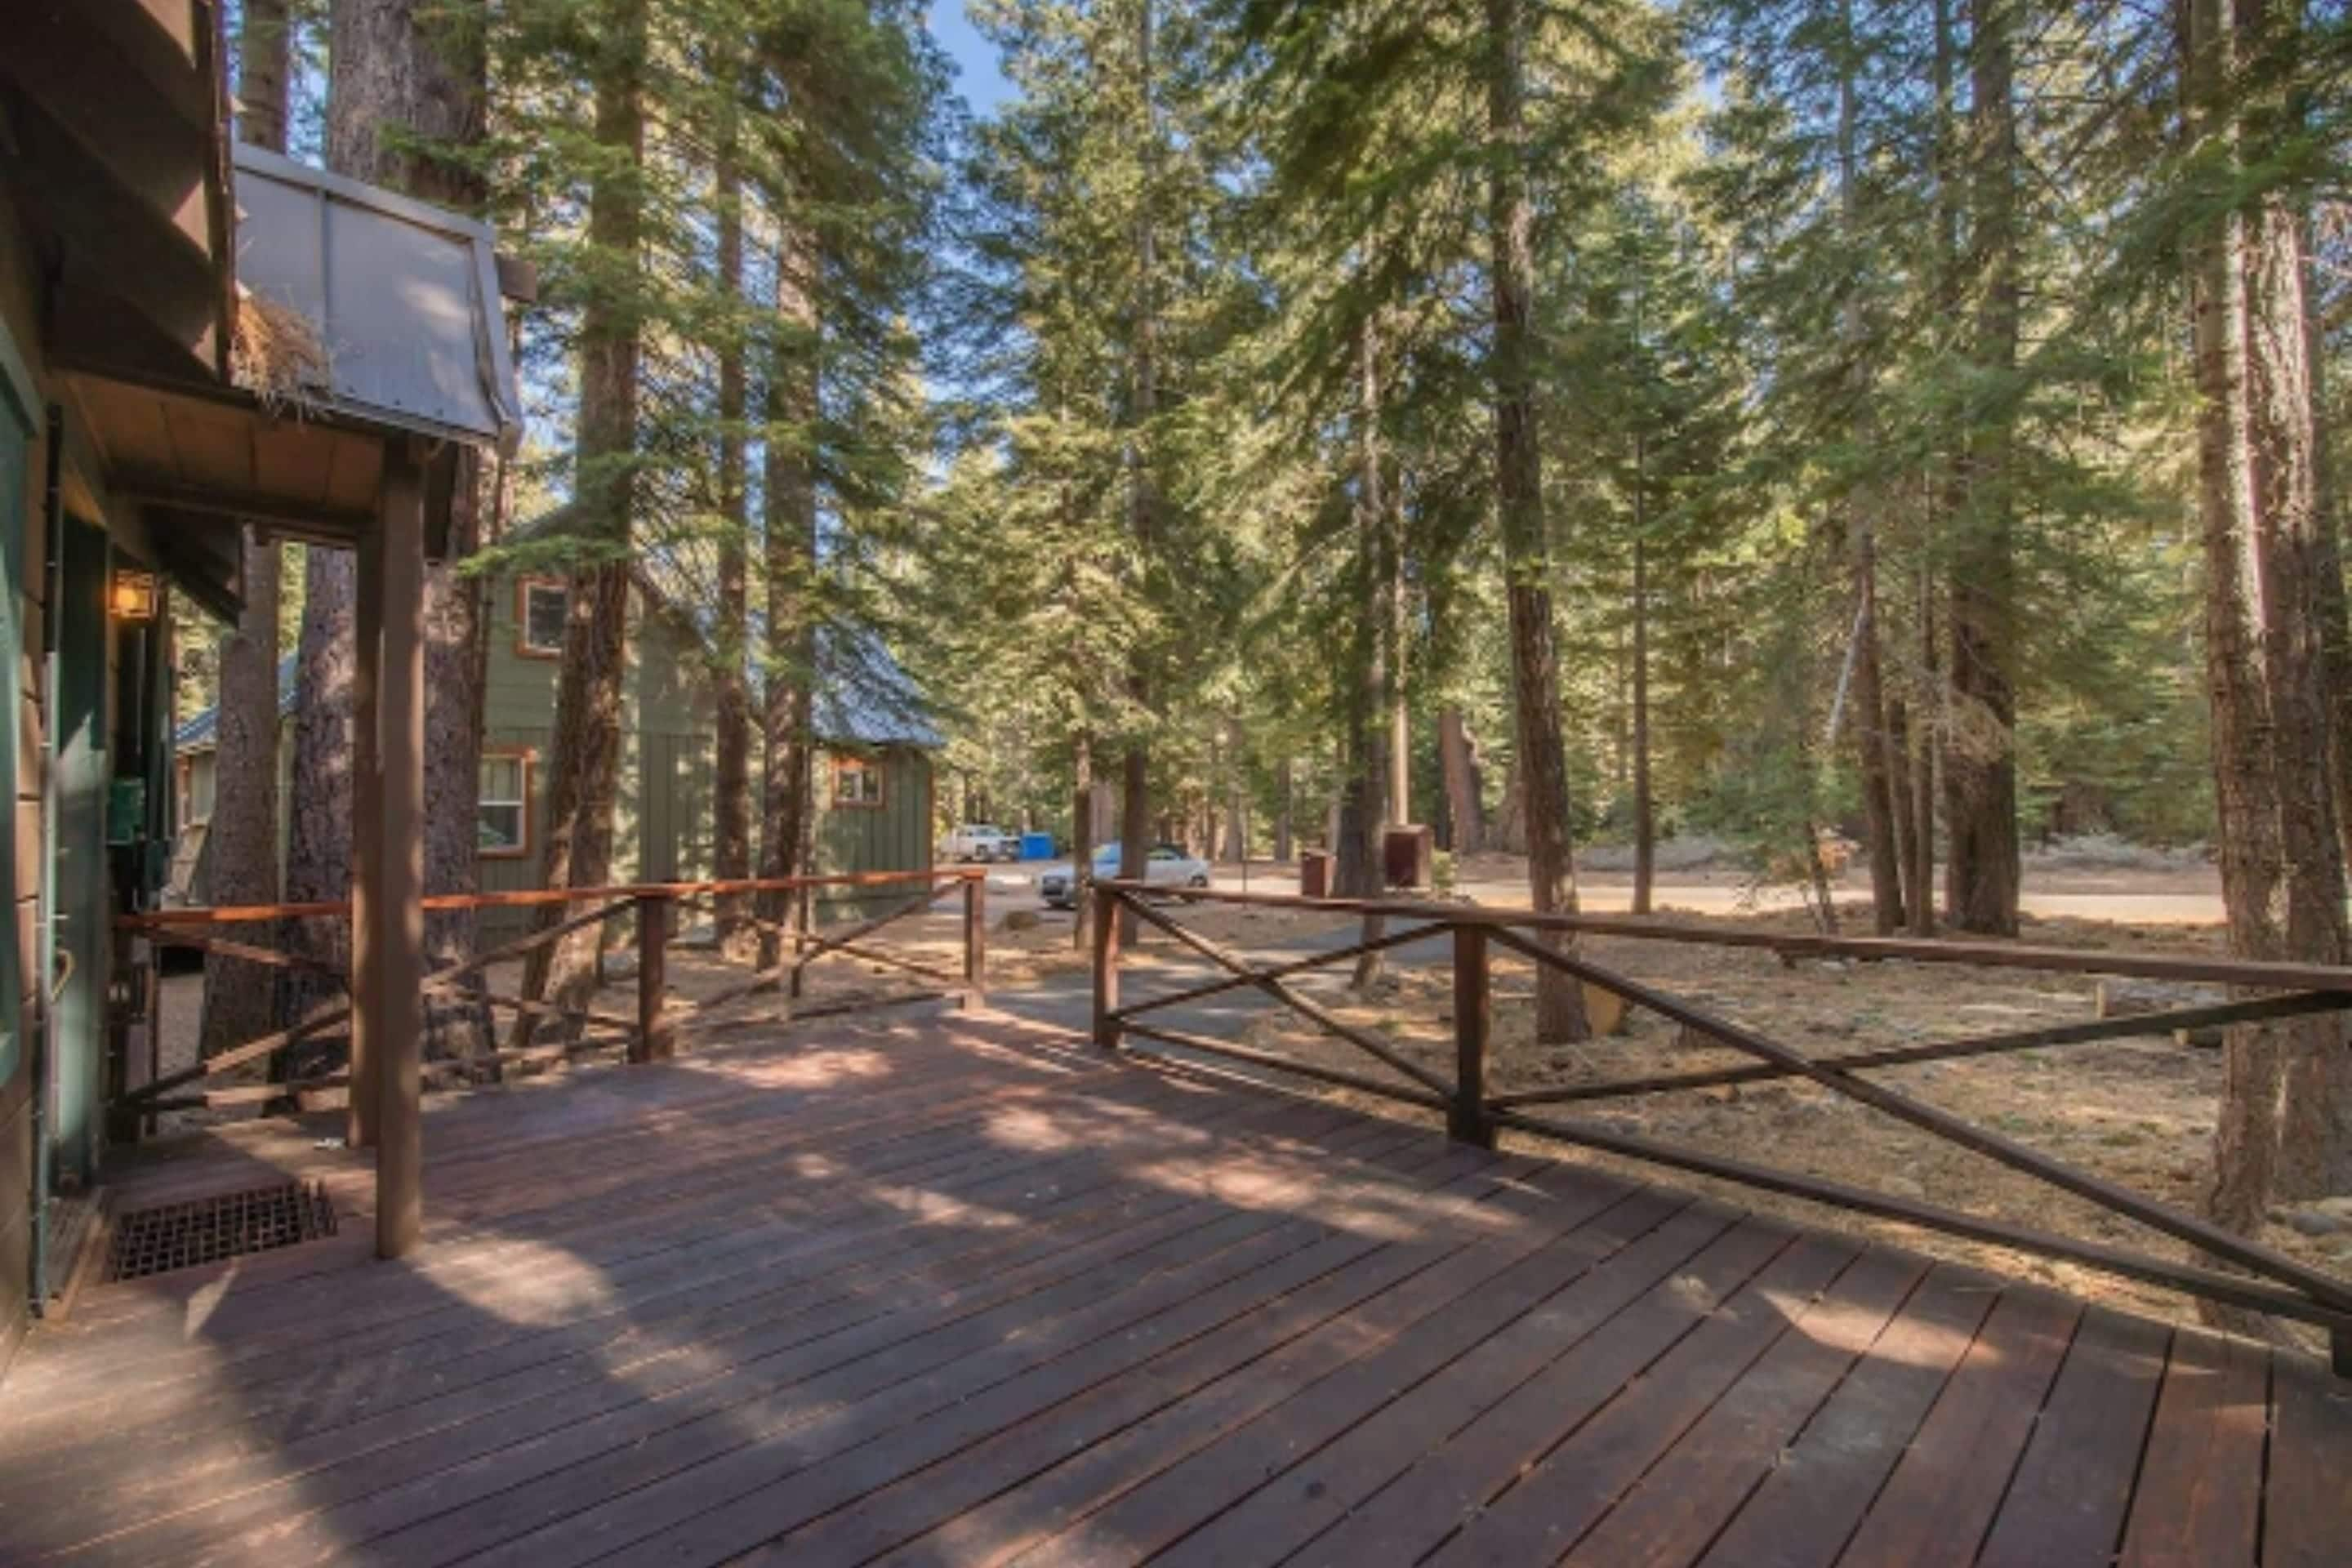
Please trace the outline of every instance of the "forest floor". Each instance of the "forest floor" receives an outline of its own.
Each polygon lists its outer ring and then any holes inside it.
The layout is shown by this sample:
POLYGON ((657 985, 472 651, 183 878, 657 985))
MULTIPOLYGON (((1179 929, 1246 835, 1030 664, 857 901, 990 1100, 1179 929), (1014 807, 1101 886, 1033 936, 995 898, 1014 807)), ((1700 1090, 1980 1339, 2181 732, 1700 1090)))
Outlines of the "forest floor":
MULTIPOLYGON (((2108 1041, 1882 1070, 1877 1079, 2124 1187, 2193 1212, 2202 1205, 2221 1081, 2221 1054, 2165 1037, 2108 1041)), ((1905 963, 1781 962, 1770 952, 1596 937, 1587 942, 1594 961, 1817 1056, 2089 1018, 2096 983, 2089 977, 1905 963)), ((2178 1258, 2187 1247, 1811 1084, 1776 1081, 1574 1105, 1567 1112, 1625 1131, 2178 1258)), ((1500 956, 1495 965, 1494 1089, 1502 1092, 1742 1064, 1748 1058, 1689 1040, 1672 1022, 1633 1009, 1621 1034, 1577 1046, 1538 1045, 1532 1030, 1533 971, 1500 956)), ((2032 876, 2032 896, 2168 911, 2130 920, 2028 914, 2027 942, 2127 952, 2215 952, 2223 944, 2209 870, 2112 868, 2032 876)), ((2193 1302, 2096 1272, 1557 1144, 1526 1146, 1633 1172, 1813 1224, 1882 1237, 2169 1320, 2193 1320, 2193 1302)), ((1327 980, 1314 994, 1348 1022, 1380 1030, 1405 1054, 1444 1077, 1452 1074, 1452 982, 1442 952, 1406 950, 1368 994, 1327 980)), ((989 984, 1008 1005, 1025 993, 1081 1016, 1087 959, 1072 946, 1070 916, 1040 910, 1015 880, 992 881, 989 984)), ((1302 911, 1197 904, 1171 910, 1189 928, 1246 952, 1296 952, 1352 941, 1355 922, 1302 911)), ((1661 877, 1660 906, 1757 930, 1805 931, 1811 917, 1780 899, 1742 900, 1733 874, 1682 871, 1661 877)), ((1244 1043, 1378 1077, 1381 1066, 1286 1009, 1267 1005, 1234 1023, 1244 1043)), ((2352 1273, 2352 1204, 2277 1215, 2264 1239, 2285 1253, 2337 1273, 2352 1273)), ((905 990, 905 976, 837 956, 811 967, 808 1002, 905 990)), ((945 910, 891 928, 887 950, 951 970, 959 961, 960 921, 945 910)), ((203 978, 187 973, 165 980, 165 1069, 191 1058, 203 978)), ((695 1001, 745 973, 690 947, 673 950, 669 980, 677 1001, 695 1001)), ((1203 966, 1156 934, 1127 950, 1125 967, 1189 983, 1203 966)), ((1515 863, 1475 861, 1456 893, 1499 904, 1525 902, 1515 863)), ((618 972, 595 1005, 620 1013, 633 1006, 634 980, 618 972)), ((1868 931, 1867 905, 1841 905, 1847 930, 1868 931)), ((730 1016, 781 1009, 777 997, 740 1004, 730 1016)), ((1253 890, 1295 889, 1254 867, 1253 890)), ((1588 907, 1610 908, 1605 872, 1588 907)), ((515 991, 518 973, 493 975, 494 989, 515 991)), ((1238 887, 1237 868, 1220 868, 1218 886, 1238 887)))
MULTIPOLYGON (((2120 1186, 2191 1212, 2202 1212, 2221 1082, 2221 1053, 2161 1036, 2040 1049, 1882 1070, 1873 1077, 2120 1186)), ((1811 1083, 1781 1081, 1664 1093, 1558 1108, 1562 1113, 1646 1137, 2186 1261, 2189 1247, 1811 1083)), ((1770 951, 1591 937, 1585 947, 1593 961, 1808 1052, 1823 1056, 2094 1017, 2096 980, 2080 976, 1907 963, 1782 962, 1770 951)), ((2119 907, 2137 919, 2027 914, 2022 940, 2041 944, 2137 952, 2218 952, 2223 945, 2218 893, 2210 868, 2029 869, 2029 907, 2119 907)), ((1574 1046, 1539 1046, 1533 1037, 1533 970, 1501 957, 1496 961, 1492 1088, 1507 1092, 1747 1064, 1752 1058, 1690 1041, 1673 1022, 1634 1008, 1620 1035, 1574 1046)), ((1817 1226, 1876 1236, 2168 1320, 2195 1321, 2196 1304, 2168 1292, 2091 1270, 1689 1174, 1528 1139, 1523 1147, 1658 1179, 1817 1226)), ((1453 1075, 1452 973, 1440 957, 1391 963, 1368 994, 1330 984, 1315 996, 1347 1022, 1379 1031, 1407 1056, 1444 1078, 1453 1075)), ((1171 910, 1185 925, 1230 946, 1264 952, 1350 942, 1354 923, 1286 910, 1197 904, 1171 910)), ((1745 899, 1737 873, 1682 871, 1660 877, 1661 912, 1701 912, 1727 926, 1798 933, 1814 929, 1792 896, 1745 899)), ((2276 1214, 2263 1239, 2291 1257, 2338 1274, 2352 1274, 2352 1203, 2276 1214)), ((1391 1076, 1378 1062, 1286 1008, 1265 1006, 1239 1033, 1244 1044, 1375 1077, 1391 1076)), ((991 972, 1001 987, 1017 967, 1039 978, 1082 968, 1065 915, 1028 930, 992 934, 991 972)), ((1478 902, 1525 905, 1522 863, 1489 857, 1475 863, 1456 890, 1478 902)), ((1129 967, 1198 967, 1167 940, 1150 937, 1125 959, 1129 967)), ((1841 886, 1841 919, 1849 932, 1871 929, 1856 871, 1841 886)), ((1607 873, 1583 884, 1588 908, 1618 909, 1607 873)), ((1335 1097, 1412 1117, 1412 1109, 1336 1089, 1335 1097)))

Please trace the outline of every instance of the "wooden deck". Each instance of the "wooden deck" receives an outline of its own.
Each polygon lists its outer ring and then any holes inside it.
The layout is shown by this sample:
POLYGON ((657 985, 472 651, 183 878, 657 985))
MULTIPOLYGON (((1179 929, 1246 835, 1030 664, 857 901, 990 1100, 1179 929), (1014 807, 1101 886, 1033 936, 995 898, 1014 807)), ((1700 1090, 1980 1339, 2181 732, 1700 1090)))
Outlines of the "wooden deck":
POLYGON ((68 1321, 37 1335, 0 1388, 0 1561, 171 1563, 1126 1563, 1937 1564, 2342 1564, 2352 1560, 2352 1402, 2315 1364, 2244 1343, 2117 1316, 2053 1294, 1570 1166, 1451 1146, 1434 1132, 1228 1082, 1108 1064, 1061 1039, 985 1013, 857 1026, 440 1102, 426 1116, 426 1245, 402 1265, 371 1262, 362 1162, 280 1124, 159 1145, 122 1174, 118 1207, 260 1184, 282 1170, 328 1177, 345 1218, 341 1236, 285 1251, 84 1292, 68 1321))

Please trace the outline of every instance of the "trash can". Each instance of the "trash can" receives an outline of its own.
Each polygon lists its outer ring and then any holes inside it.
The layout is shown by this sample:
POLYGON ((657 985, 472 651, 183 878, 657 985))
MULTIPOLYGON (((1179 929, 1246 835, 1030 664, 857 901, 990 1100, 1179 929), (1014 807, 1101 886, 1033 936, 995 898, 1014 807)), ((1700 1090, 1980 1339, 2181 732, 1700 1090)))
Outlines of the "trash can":
POLYGON ((1309 849, 1302 851, 1300 858, 1300 896, 1314 899, 1328 898, 1331 868, 1333 858, 1328 851, 1309 849))
POLYGON ((1020 858, 1024 861, 1051 859, 1055 853, 1055 838, 1051 832, 1030 832, 1023 834, 1020 840, 1020 858))
POLYGON ((1383 843, 1384 885, 1393 889, 1423 889, 1432 885, 1433 866, 1433 828, 1425 825, 1403 825, 1387 828, 1383 843))

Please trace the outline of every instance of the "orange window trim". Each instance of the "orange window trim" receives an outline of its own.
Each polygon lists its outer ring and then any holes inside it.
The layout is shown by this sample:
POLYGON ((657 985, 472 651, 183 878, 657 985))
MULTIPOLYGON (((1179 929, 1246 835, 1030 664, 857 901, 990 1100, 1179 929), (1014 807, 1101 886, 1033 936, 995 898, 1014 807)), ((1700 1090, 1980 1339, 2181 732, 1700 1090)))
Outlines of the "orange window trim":
POLYGON ((530 643, 529 594, 531 587, 554 588, 567 595, 567 613, 570 583, 562 578, 541 574, 519 577, 516 582, 514 606, 516 627, 514 650, 518 658, 553 661, 562 658, 561 647, 551 650, 530 643))
POLYGON ((878 761, 855 756, 835 756, 833 761, 834 782, 831 805, 840 809, 882 809, 887 801, 886 776, 878 761), (873 776, 877 789, 874 799, 845 800, 842 795, 842 778, 845 772, 860 769, 873 776))
POLYGON ((516 847, 500 849, 477 848, 477 859, 520 859, 530 856, 535 848, 535 814, 533 797, 533 776, 536 756, 535 749, 527 747, 485 746, 480 752, 481 761, 513 759, 519 763, 519 780, 520 795, 521 837, 516 847))

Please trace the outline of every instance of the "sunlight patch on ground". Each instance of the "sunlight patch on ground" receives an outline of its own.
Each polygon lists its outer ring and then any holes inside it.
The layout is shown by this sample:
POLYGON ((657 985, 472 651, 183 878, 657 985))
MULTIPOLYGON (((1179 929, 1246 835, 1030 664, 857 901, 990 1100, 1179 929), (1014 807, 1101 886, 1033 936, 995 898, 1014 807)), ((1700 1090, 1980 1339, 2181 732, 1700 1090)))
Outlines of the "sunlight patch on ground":
POLYGON ((562 1248, 528 1240, 517 1240, 505 1250, 498 1274, 482 1279, 450 1279, 440 1281, 443 1289, 472 1308, 508 1323, 527 1327, 554 1326, 579 1315, 614 1310, 617 1300, 605 1273, 562 1248))
POLYGON ((1054 1112, 1034 1108, 1020 1108, 994 1114, 986 1121, 985 1131, 990 1141, 1009 1148, 1043 1152, 1074 1149, 1092 1141, 1066 1126, 1054 1112))
POLYGON ((887 1185, 863 1189, 860 1195, 877 1204, 898 1212, 920 1224, 994 1230, 1013 1229, 1031 1224, 1028 1216, 949 1197, 927 1188, 887 1185))
POLYGON ((765 1088, 784 1089, 824 1088, 855 1081, 866 1081, 889 1076, 897 1069, 888 1056, 879 1050, 835 1048, 752 1060, 684 1058, 677 1065, 689 1070, 765 1088))
POLYGON ((201 1287, 192 1294, 184 1308, 182 1331, 184 1339, 194 1342, 200 1336, 213 1313, 231 1291, 243 1268, 244 1258, 231 1260, 219 1277, 201 1287))

